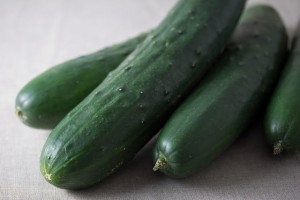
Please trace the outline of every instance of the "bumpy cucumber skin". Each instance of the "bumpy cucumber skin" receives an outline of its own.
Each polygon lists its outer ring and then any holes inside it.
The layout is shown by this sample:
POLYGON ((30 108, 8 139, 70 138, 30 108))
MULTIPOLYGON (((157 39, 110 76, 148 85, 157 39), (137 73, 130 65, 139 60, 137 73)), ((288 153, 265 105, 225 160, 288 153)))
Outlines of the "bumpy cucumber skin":
POLYGON ((175 107, 193 88, 225 46, 237 22, 245 4, 245 0, 213 0, 209 1, 203 0, 180 0, 166 18, 126 60, 114 71, 84 100, 63 119, 50 135, 42 151, 40 162, 41 171, 46 180, 57 187, 71 189, 85 188, 101 181, 132 159, 135 155, 157 132, 175 107))
POLYGON ((300 112, 298 111, 300 107, 300 23, 299 27, 293 43, 292 49, 289 56, 285 69, 277 87, 275 91, 270 104, 268 108, 265 123, 265 130, 266 136, 268 143, 274 147, 274 154, 278 154, 282 151, 289 153, 295 153, 300 151, 300 112))
POLYGON ((45 129, 53 129, 62 119, 71 110, 83 100, 94 89, 105 79, 109 72, 115 69, 136 47, 140 43, 145 39, 146 34, 142 34, 137 37, 120 44, 112 46, 91 54, 68 61, 53 67, 35 78, 26 85, 18 94, 16 100, 16 113, 24 124, 34 128, 45 129))
POLYGON ((267 6, 259 5, 248 9, 244 14, 221 60, 217 63, 217 67, 205 78, 201 84, 180 106, 174 113, 163 128, 159 136, 155 146, 153 155, 155 165, 154 170, 158 170, 168 176, 175 178, 182 178, 187 177, 196 173, 208 165, 231 145, 248 124, 250 120, 268 95, 273 84, 278 76, 282 62, 284 59, 287 46, 287 34, 280 18, 275 10, 267 6))

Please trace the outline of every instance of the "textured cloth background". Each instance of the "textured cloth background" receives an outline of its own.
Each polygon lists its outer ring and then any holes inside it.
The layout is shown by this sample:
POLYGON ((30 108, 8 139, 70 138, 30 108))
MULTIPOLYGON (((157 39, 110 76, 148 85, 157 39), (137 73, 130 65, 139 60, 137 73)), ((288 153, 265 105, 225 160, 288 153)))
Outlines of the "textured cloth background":
MULTIPOLYGON (((181 180, 173 180, 152 172, 151 151, 151 144, 140 153, 133 162, 100 184, 88 190, 76 191, 67 191, 56 188, 46 182, 40 174, 39 169, 39 154, 50 131, 35 130, 24 126, 14 114, 14 101, 17 93, 23 85, 50 66, 75 57, 98 50, 105 46, 119 42, 155 27, 175 2, 174 0, 52 0, 0 0, 0 7, 0 135, 0 200, 20 200, 35 199, 39 200, 72 199, 126 199, 130 200, 151 199, 180 199, 227 200, 231 199, 240 200, 244 199, 255 200, 295 200, 300 199, 300 156, 285 156, 273 157, 269 149, 265 144, 259 118, 257 123, 247 132, 227 151, 207 168, 198 174, 190 178, 181 180)), ((264 1, 254 0, 249 3, 266 2, 272 4, 280 11, 291 34, 300 19, 300 0, 274 0, 264 1)))

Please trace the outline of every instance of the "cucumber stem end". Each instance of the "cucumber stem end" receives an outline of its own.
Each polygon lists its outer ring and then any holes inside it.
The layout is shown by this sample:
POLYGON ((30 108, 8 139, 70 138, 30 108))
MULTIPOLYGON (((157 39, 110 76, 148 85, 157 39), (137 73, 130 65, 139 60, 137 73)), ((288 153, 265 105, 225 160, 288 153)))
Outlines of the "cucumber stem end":
POLYGON ((161 169, 165 169, 169 166, 168 165, 164 159, 160 158, 158 158, 158 160, 156 162, 154 168, 153 166, 153 171, 157 171, 161 169))
POLYGON ((280 155, 278 154, 282 153, 283 149, 283 144, 281 143, 283 143, 281 140, 279 141, 278 142, 274 144, 273 154, 276 155, 280 155))

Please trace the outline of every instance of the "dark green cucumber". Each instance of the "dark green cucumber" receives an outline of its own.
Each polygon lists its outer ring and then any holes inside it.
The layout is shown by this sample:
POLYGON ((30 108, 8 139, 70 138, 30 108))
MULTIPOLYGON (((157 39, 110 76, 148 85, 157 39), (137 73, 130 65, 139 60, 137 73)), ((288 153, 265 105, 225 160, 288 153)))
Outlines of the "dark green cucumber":
POLYGON ((299 26, 285 69, 273 96, 270 104, 268 108, 265 122, 266 136, 268 143, 273 146, 275 155, 279 154, 283 151, 293 153, 300 152, 300 113, 298 110, 300 107, 300 23, 299 26))
POLYGON ((63 117, 78 104, 94 89, 104 80, 108 73, 115 69, 136 47, 140 43, 145 39, 146 34, 142 34, 142 35, 118 45, 106 48, 97 52, 68 61, 53 67, 35 78, 26 85, 19 93, 16 99, 16 113, 24 124, 34 128, 47 129, 52 129, 61 121, 63 117))
POLYGON ((139 150, 156 134, 175 107, 196 85, 215 59, 225 47, 232 32, 237 23, 244 6, 246 0, 180 0, 166 18, 124 62, 114 71, 82 102, 63 119, 50 135, 42 151, 40 162, 41 171, 46 180, 57 187, 71 189, 85 188, 101 181, 132 159, 139 150))
POLYGON ((280 18, 275 10, 268 6, 260 5, 246 10, 224 54, 212 72, 205 78, 201 84, 180 106, 174 113, 161 131, 154 149, 154 159, 155 165, 153 169, 158 170, 168 176, 176 178, 182 178, 192 175, 205 167, 209 164, 229 147, 246 127, 253 116, 267 96, 280 71, 280 67, 284 58, 287 47, 287 34, 280 18))

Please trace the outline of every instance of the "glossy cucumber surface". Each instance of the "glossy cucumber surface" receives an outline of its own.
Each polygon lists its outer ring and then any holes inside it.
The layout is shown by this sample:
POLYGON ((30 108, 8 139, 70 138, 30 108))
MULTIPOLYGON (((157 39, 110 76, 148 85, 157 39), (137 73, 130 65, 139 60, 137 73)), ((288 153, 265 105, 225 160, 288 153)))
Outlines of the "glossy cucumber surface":
POLYGON ((278 14, 274 9, 268 6, 260 5, 246 10, 236 30, 221 59, 217 62, 216 66, 208 75, 199 86, 179 107, 174 113, 163 128, 154 147, 154 171, 158 170, 168 176, 175 178, 183 178, 195 174, 208 165, 221 154, 231 145, 247 126, 262 104, 268 96, 272 87, 280 72, 287 48, 287 36, 286 31, 278 14))
POLYGON ((109 47, 91 54, 79 57, 68 61, 53 67, 38 76, 26 84, 18 94, 16 100, 16 113, 23 123, 33 128, 46 129, 52 129, 61 121, 63 117, 86 97, 94 89, 105 79, 109 72, 115 69, 136 47, 140 43, 145 39, 146 34, 142 34, 137 37, 120 44, 109 47))
POLYGON ((220 55, 237 23, 245 4, 245 0, 180 0, 159 26, 152 33, 148 35, 144 42, 86 98, 65 117, 51 133, 42 151, 40 162, 40 168, 43 175, 48 182, 60 188, 74 189, 85 188, 100 182, 128 162, 133 159, 135 155, 160 129, 172 111, 191 90, 196 86, 200 79, 209 68, 218 55, 220 55))
POLYGON ((295 153, 300 151, 300 112, 298 111, 300 107, 300 24, 294 39, 292 48, 286 64, 285 69, 273 96, 268 109, 265 124, 265 131, 267 140, 269 144, 273 146, 273 153, 276 155, 281 153, 282 151, 290 153, 295 153))

